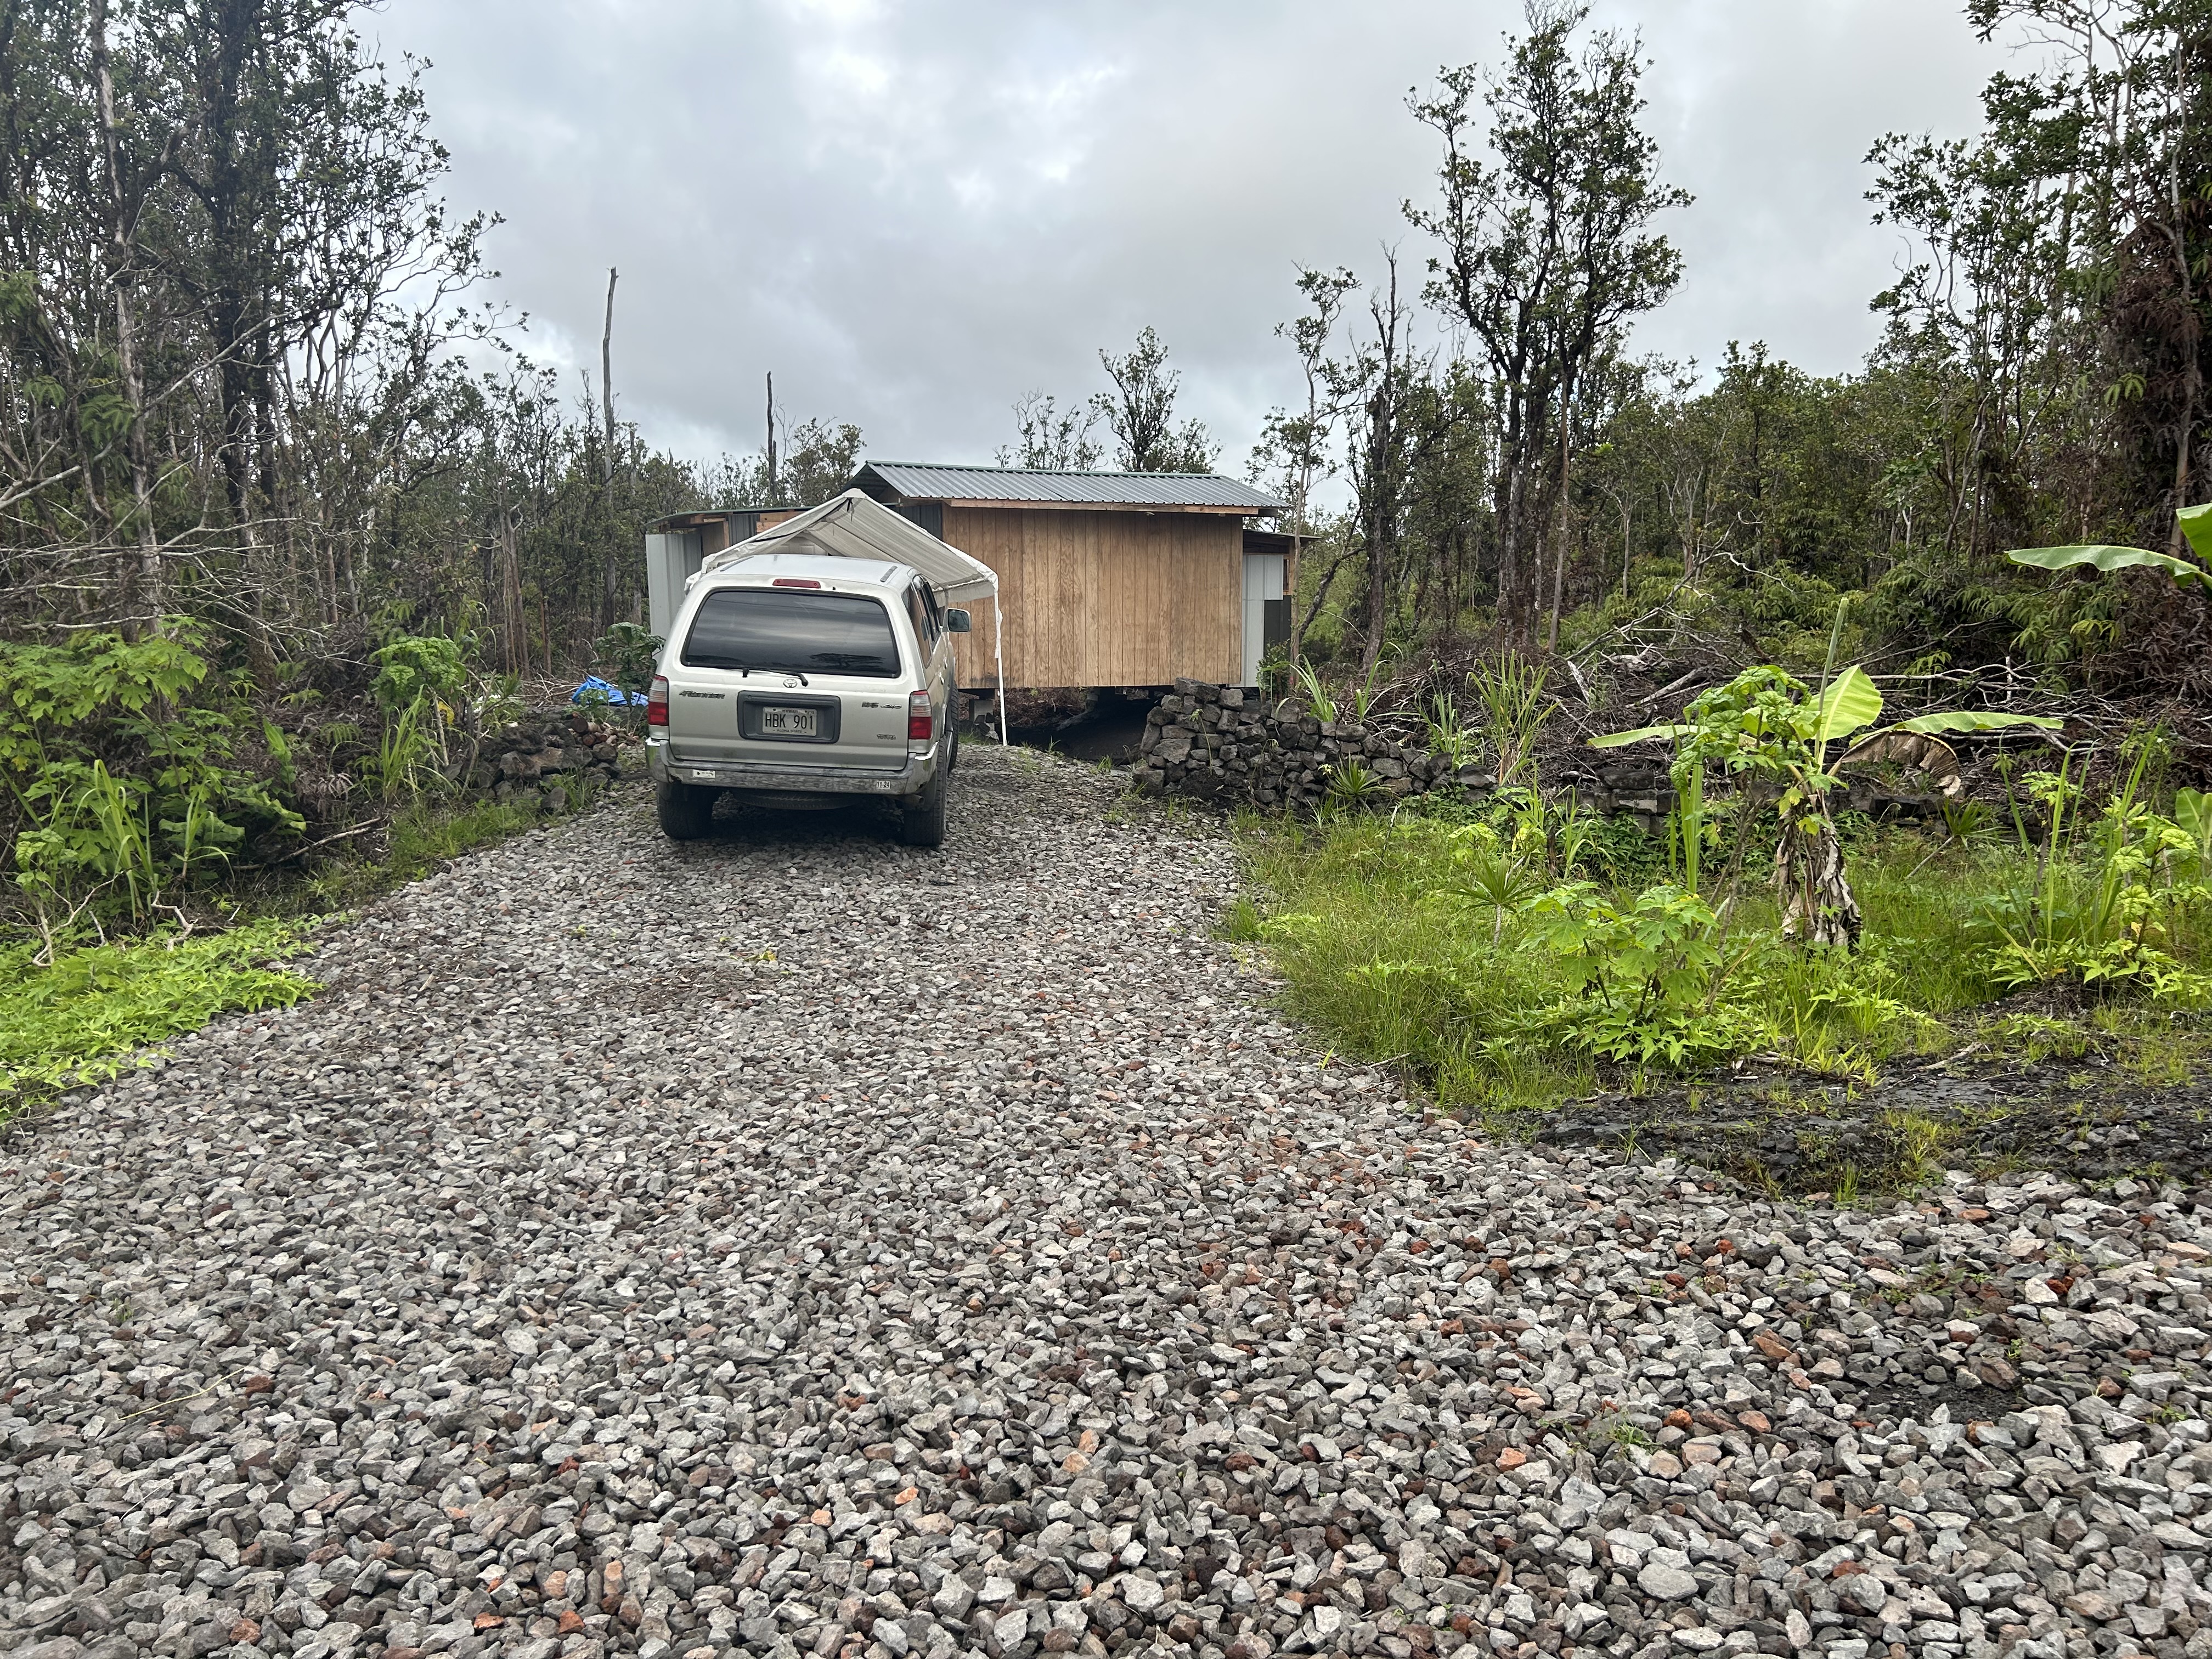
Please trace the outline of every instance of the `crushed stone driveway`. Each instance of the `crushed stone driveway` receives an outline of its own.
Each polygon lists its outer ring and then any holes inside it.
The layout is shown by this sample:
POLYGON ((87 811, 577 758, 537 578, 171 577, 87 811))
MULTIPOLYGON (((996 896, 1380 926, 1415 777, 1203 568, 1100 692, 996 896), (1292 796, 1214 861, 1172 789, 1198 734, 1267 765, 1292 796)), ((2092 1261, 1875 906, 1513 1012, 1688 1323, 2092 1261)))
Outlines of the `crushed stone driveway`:
POLYGON ((1279 1652, 1597 1656, 1815 1652, 1836 1659, 2211 1654, 2203 1217, 2179 1188, 1953 1182, 1872 1213, 1770 1200, 1679 1166, 1503 1145, 1412 1110, 1384 1074, 1331 1062, 1285 1024, 1260 961, 1211 935, 1237 872, 1218 831, 1117 807, 1110 779, 975 745, 963 759, 947 848, 911 852, 866 815, 732 817, 703 844, 665 845, 641 791, 459 864, 337 931, 317 962, 328 992, 295 1011, 218 1021, 172 1059, 15 1127, 0 1158, 0 1650, 40 1655, 866 1655, 1162 1652, 1235 1659, 1279 1652))

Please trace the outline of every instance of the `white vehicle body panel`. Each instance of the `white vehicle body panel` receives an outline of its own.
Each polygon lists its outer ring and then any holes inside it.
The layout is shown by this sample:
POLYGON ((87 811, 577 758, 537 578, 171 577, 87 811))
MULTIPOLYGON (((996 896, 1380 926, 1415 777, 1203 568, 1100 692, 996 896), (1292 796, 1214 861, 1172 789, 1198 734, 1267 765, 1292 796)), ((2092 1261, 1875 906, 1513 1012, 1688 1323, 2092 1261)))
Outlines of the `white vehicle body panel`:
POLYGON ((674 616, 658 672, 668 680, 669 723, 647 745, 654 779, 782 793, 912 795, 930 782, 951 735, 955 690, 954 655, 943 611, 918 571, 906 564, 801 553, 763 554, 694 577, 674 616), (910 696, 926 691, 932 718, 927 739, 909 737, 910 696), (785 628, 800 636, 796 644, 776 636, 785 628))

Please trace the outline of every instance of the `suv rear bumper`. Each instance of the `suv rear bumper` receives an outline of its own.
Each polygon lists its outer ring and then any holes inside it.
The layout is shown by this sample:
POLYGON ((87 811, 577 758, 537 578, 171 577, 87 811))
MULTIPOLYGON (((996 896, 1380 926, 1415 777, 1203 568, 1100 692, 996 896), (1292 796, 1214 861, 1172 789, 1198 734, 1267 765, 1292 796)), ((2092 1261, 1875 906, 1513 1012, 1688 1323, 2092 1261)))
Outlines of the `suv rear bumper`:
POLYGON ((929 782, 939 767, 939 746, 910 757, 899 770, 693 759, 672 755, 666 738, 649 738, 646 745, 649 773, 655 783, 675 781, 707 787, 787 793, 863 795, 902 797, 916 793, 929 782))

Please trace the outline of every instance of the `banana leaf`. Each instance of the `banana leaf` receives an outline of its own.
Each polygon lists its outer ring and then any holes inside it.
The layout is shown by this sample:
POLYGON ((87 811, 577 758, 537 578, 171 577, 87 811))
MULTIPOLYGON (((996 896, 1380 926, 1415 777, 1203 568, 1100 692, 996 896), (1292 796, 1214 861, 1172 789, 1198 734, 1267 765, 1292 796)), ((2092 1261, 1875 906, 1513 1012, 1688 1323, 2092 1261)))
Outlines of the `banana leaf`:
POLYGON ((1806 708, 1796 722, 1802 735, 1809 740, 1821 742, 1833 741, 1869 726, 1880 715, 1883 704, 1881 692, 1863 669, 1855 665, 1842 671, 1827 686, 1816 702, 1806 708))
POLYGON ((2199 557, 2212 561, 2212 502, 2181 509, 2176 515, 2185 536, 2199 557))
POLYGON ((1991 731, 2022 727, 2046 730, 2062 730, 2063 721, 2055 717, 2024 715, 1990 711, 1939 711, 1897 721, 1894 729, 1923 734, 1991 731))
MULTIPOLYGON (((2007 556, 2011 562, 2025 566, 2055 570, 2087 567, 2107 573, 2127 568, 2146 568, 2164 570, 2179 584, 2199 583, 2212 591, 2212 572, 2176 556, 2139 548, 2109 545, 2077 545, 2008 550, 2007 556)), ((2202 520, 2203 508, 2191 508, 2182 514, 2183 528, 2194 547, 2200 536, 2212 541, 2212 528, 2202 520)))
POLYGON ((1680 724, 1668 724, 1647 726, 1591 737, 1587 741, 1589 747, 1603 749, 1620 747, 1637 742, 1659 738, 1674 739, 1689 732, 1692 727, 1680 724))

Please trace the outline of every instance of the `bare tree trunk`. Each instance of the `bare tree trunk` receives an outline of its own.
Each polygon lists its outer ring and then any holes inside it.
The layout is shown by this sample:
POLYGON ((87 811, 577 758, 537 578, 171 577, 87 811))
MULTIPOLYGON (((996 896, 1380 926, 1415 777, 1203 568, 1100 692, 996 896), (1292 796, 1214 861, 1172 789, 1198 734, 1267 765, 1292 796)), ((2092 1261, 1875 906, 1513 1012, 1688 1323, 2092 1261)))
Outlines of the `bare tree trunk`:
POLYGON ((1340 550, 1324 572, 1317 586, 1314 599, 1302 619, 1296 620, 1292 629, 1289 658, 1294 664, 1302 659, 1304 637, 1322 609, 1337 576, 1351 558, 1350 550, 1340 550))
MULTIPOLYGON (((2182 302, 2183 342, 2187 356, 2182 411, 2178 423, 2172 506, 2176 513, 2189 505, 2192 468, 2192 442, 2203 389, 2200 347, 2180 173, 2181 141, 2178 132, 2171 142, 2169 197, 2173 222, 2170 232, 2182 302)), ((2189 56, 2185 41, 2178 42, 2174 56, 2175 102, 2185 108, 2185 62, 2189 56)), ((2169 534, 2169 551, 2178 556, 2186 552, 2179 520, 2176 518, 2169 534)))
POLYGON ((1567 562, 1570 526, 1569 492, 1571 455, 1571 388, 1562 388, 1559 485, 1560 497, 1558 520, 1558 545, 1554 562, 1547 643, 1547 653, 1556 653, 1561 613, 1565 574, 1567 562))
POLYGON ((502 632, 506 672, 520 678, 526 675, 529 668, 526 616, 521 588, 513 514, 502 508, 501 519, 501 592, 502 632))
POLYGON ((1522 543, 1524 497, 1522 470, 1516 465, 1507 473, 1499 527, 1499 564, 1497 586, 1497 624, 1510 644, 1526 644, 1523 624, 1526 618, 1521 599, 1522 572, 1522 543))
POLYGON ((615 292, 619 270, 611 266, 607 292, 602 345, 602 394, 605 447, 604 458, 604 483, 611 491, 615 466, 616 425, 612 402, 611 345, 615 292))
POLYGON ((769 500, 764 505, 773 506, 780 503, 780 493, 773 376, 771 372, 766 375, 767 395, 765 458, 769 500))
POLYGON ((609 530, 602 567, 600 621, 602 628, 611 628, 615 619, 619 557, 612 498, 615 471, 616 424, 612 401, 611 342, 615 292, 619 271, 611 266, 602 343, 602 396, 605 435, 603 462, 604 492, 608 511, 609 530))
MULTIPOLYGON (((125 444, 132 484, 137 552, 135 568, 126 562, 119 587, 144 611, 153 631, 160 628, 164 602, 161 564, 152 520, 150 475, 145 440, 143 384, 138 354, 137 320, 131 303, 131 267, 135 261, 133 217, 124 179, 106 26, 107 0, 92 0, 89 19, 110 214, 108 280, 114 294, 117 363, 130 415, 125 444)), ((137 619, 126 619, 126 630, 137 633, 137 619)))

